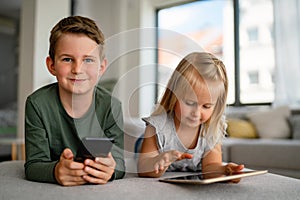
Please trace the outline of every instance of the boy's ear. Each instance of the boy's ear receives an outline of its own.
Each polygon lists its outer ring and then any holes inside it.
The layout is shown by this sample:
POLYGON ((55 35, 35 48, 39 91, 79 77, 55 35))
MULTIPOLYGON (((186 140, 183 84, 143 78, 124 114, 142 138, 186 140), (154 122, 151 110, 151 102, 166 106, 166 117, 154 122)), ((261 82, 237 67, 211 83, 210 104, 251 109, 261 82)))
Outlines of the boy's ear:
POLYGON ((48 71, 54 76, 56 76, 56 72, 54 64, 54 62, 50 56, 49 55, 46 59, 46 63, 48 71))
POLYGON ((103 75, 106 70, 107 66, 107 60, 105 57, 102 62, 99 70, 100 76, 103 75))

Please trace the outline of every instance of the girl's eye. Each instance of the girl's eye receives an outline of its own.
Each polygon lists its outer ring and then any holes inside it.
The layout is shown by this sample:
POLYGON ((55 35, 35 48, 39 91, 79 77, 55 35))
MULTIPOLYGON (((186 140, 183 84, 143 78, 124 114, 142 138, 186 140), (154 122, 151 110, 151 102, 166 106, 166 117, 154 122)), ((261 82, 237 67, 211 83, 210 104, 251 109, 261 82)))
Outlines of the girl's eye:
POLYGON ((191 101, 185 101, 185 104, 189 106, 196 106, 197 104, 197 102, 191 101))
POLYGON ((203 107, 206 109, 209 109, 213 106, 209 105, 204 105, 203 107))
POLYGON ((214 104, 209 104, 202 106, 206 109, 213 109, 214 108, 214 104))

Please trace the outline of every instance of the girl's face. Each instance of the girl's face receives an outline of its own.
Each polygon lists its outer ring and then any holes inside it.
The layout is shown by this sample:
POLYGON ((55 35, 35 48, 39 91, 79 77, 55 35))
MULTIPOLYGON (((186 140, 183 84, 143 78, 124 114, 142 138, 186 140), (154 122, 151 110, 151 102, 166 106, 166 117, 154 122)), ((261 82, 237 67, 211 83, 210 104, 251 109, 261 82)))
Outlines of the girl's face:
POLYGON ((186 126, 191 128, 195 128, 199 126, 201 124, 206 122, 211 116, 215 107, 215 106, 217 99, 216 97, 212 97, 207 87, 203 87, 195 93, 193 92, 186 94, 184 97, 177 100, 174 110, 175 116, 180 123, 180 126, 186 126))
POLYGON ((56 45, 55 60, 54 62, 49 56, 47 59, 47 65, 50 73, 56 76, 59 86, 61 92, 71 94, 85 94, 93 91, 94 88, 97 83, 100 76, 104 71, 106 66, 106 61, 100 62, 100 60, 98 44, 87 36, 75 34, 68 33, 61 36, 56 45))

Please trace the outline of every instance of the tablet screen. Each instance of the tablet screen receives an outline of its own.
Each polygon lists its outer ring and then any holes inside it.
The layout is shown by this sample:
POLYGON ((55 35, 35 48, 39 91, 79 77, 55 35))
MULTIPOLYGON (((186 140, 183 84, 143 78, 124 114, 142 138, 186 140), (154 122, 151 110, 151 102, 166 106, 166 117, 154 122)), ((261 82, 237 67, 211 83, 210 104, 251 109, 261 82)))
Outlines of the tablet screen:
POLYGON ((235 173, 231 175, 225 175, 221 173, 216 172, 202 173, 190 175, 173 177, 169 178, 164 178, 158 180, 162 182, 179 183, 198 184, 207 184, 216 182, 220 182, 227 181, 240 178, 257 175, 267 173, 267 170, 252 170, 250 171, 243 171, 235 173))

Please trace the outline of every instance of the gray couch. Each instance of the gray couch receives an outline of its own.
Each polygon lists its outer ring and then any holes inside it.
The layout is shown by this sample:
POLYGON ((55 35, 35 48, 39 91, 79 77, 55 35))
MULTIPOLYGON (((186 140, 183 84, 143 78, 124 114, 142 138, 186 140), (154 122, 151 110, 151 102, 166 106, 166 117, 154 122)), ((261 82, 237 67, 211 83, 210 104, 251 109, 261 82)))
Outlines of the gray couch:
MULTIPOLYGON (((279 110, 268 107, 259 107, 241 108, 228 108, 226 112, 227 119, 241 119, 250 122, 256 130, 254 123, 250 121, 250 118, 262 122, 263 129, 269 126, 276 129, 274 132, 278 132, 276 136, 261 133, 261 138, 259 134, 254 138, 241 138, 225 137, 223 144, 223 162, 234 162, 244 164, 247 168, 258 169, 266 169, 273 173, 300 179, 300 156, 297 154, 300 153, 300 136, 295 133, 300 130, 300 117, 299 113, 294 111, 292 112, 284 108, 280 108, 279 110), (265 115, 267 114, 271 116, 268 123, 259 118, 267 120, 268 116, 265 115), (280 135, 280 132, 289 131, 289 136, 287 133, 280 135), (284 128, 277 128, 276 125, 281 126, 287 126, 284 128), (285 122, 281 124, 280 120, 285 122), (280 114, 284 112, 284 116, 280 114), (275 117, 271 115, 276 115, 275 117)), ((127 169, 132 172, 136 171, 136 161, 134 158, 134 153, 136 150, 134 148, 136 140, 142 135, 145 127, 144 123, 139 119, 127 119, 125 122, 125 157, 127 160, 127 169)), ((247 131, 243 128, 237 130, 241 132, 247 131)))
MULTIPOLYGON (((243 135, 240 137, 230 137, 230 133, 223 143, 223 162, 233 162, 245 164, 248 168, 257 169, 267 169, 269 172, 291 177, 300 179, 300 156, 297 154, 300 153, 300 137, 299 133, 300 129, 300 116, 298 111, 292 111, 285 107, 272 108, 268 107, 261 108, 259 109, 256 107, 251 108, 237 109, 229 108, 227 112, 227 119, 230 124, 230 120, 238 119, 245 120, 253 125, 257 134, 255 138, 248 138, 243 135), (282 135, 281 132, 287 132, 282 135)), ((248 130, 242 128, 235 131, 244 132, 248 130)))
POLYGON ((300 140, 284 139, 252 139, 230 138, 225 138, 223 145, 223 162, 232 162, 245 164, 246 168, 257 169, 267 169, 269 172, 282 175, 300 179, 300 157, 298 153, 300 153, 300 140))
MULTIPOLYGON (((97 199, 114 200, 118 199, 127 200, 144 199, 142 200, 172 199, 170 200, 195 199, 216 200, 220 199, 225 200, 241 199, 256 200, 292 200, 299 199, 300 193, 300 180, 281 176, 270 173, 251 177, 243 178, 239 184, 231 184, 219 183, 207 185, 196 185, 172 184, 159 182, 157 178, 141 178, 134 174, 127 173, 123 179, 115 180, 103 185, 96 185, 90 184, 72 187, 62 187, 56 184, 42 183, 25 180, 24 167, 24 162, 20 161, 10 161, 6 162, 0 162, 0 200, 30 200, 34 199, 47 200, 59 199, 70 200, 93 200, 97 199)), ((186 174, 188 173, 174 172, 172 173, 168 172, 163 177, 170 177, 186 174)))

